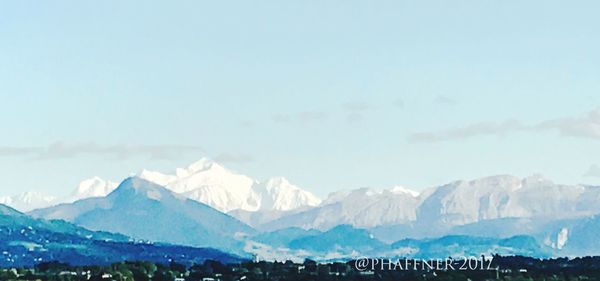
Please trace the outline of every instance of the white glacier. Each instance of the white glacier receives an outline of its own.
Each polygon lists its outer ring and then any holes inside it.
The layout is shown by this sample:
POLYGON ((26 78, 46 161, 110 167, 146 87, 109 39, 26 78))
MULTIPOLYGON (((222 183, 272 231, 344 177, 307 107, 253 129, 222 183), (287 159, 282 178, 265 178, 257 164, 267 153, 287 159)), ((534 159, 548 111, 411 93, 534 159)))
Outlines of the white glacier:
POLYGON ((23 212, 29 211, 37 208, 41 208, 49 206, 57 203, 57 199, 55 197, 46 195, 38 192, 25 192, 20 194, 12 196, 0 196, 0 204, 6 205, 23 212))
POLYGON ((320 203, 320 199, 312 194, 297 187, 282 177, 269 179, 263 183, 244 175, 234 173, 219 164, 208 159, 204 158, 184 168, 176 169, 175 174, 171 175, 145 170, 140 173, 139 177, 166 187, 174 192, 182 194, 189 198, 206 204, 223 212, 229 212, 237 210, 250 211, 286 211, 308 206, 315 206, 320 203))

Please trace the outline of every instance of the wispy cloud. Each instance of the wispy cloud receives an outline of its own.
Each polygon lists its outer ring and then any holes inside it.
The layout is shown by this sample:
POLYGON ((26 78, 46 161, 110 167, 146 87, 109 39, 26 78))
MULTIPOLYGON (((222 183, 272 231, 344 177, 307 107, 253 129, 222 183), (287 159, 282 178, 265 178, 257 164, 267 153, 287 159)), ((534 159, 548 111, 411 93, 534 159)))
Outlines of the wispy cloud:
POLYGON ((310 111, 303 111, 292 114, 281 113, 275 114, 271 116, 272 121, 279 123, 287 123, 296 122, 305 124, 310 123, 325 121, 328 117, 328 113, 321 111, 312 110, 310 111))
POLYGON ((272 121, 278 123, 286 123, 291 122, 292 119, 290 115, 288 114, 287 114, 278 113, 271 116, 272 121))
POLYGON ((196 146, 174 145, 103 145, 92 142, 82 143, 70 143, 61 141, 55 142, 47 146, 33 146, 27 147, 5 146, 0 146, 0 157, 17 156, 21 156, 28 157, 33 160, 46 160, 72 158, 84 155, 92 155, 120 159, 125 159, 135 157, 147 157, 153 159, 176 159, 185 153, 203 151, 200 147, 196 146))
POLYGON ((580 117, 555 119, 543 122, 537 125, 536 128, 541 130, 550 129, 558 130, 559 133, 564 136, 578 137, 585 138, 600 139, 600 107, 580 117))
POLYGON ((343 109, 347 111, 354 112, 360 112, 368 110, 372 108, 372 106, 368 103, 360 101, 355 101, 353 102, 347 102, 343 104, 342 105, 343 109))
POLYGON ((0 157, 15 156, 32 154, 36 153, 40 151, 40 148, 34 147, 18 147, 4 146, 0 146, 0 157))
POLYGON ((404 100, 399 98, 397 99, 392 102, 392 106, 393 105, 396 107, 400 108, 404 108, 405 104, 404 100))
POLYGON ((245 128, 251 128, 255 126, 255 123, 253 121, 249 120, 243 120, 239 122, 239 126, 245 128))
POLYGON ((433 101, 435 104, 444 105, 453 105, 457 103, 458 102, 454 99, 450 97, 443 95, 439 95, 435 97, 433 101))
POLYGON ((544 121, 536 124, 528 125, 516 120, 509 120, 501 122, 484 122, 472 124, 467 126, 439 131, 421 132, 409 136, 409 140, 417 142, 430 142, 454 140, 486 135, 497 135, 499 136, 520 131, 534 132, 539 131, 558 131, 560 135, 565 136, 596 139, 600 140, 600 108, 587 113, 580 117, 567 117, 544 121))
POLYGON ((510 120, 499 123, 491 122, 483 122, 469 125, 465 127, 450 129, 438 132, 423 132, 414 134, 409 137, 410 141, 423 142, 428 142, 443 141, 457 139, 461 139, 483 135, 502 135, 519 130, 525 130, 527 127, 515 120, 510 120))
POLYGON ((327 113, 319 111, 304 111, 299 113, 298 113, 296 117, 300 121, 304 123, 315 122, 326 120, 328 116, 327 113))
POLYGON ((364 119, 364 115, 370 110, 374 108, 372 105, 366 102, 360 101, 354 101, 352 102, 347 102, 342 104, 342 107, 345 112, 346 116, 346 121, 351 124, 355 124, 360 122, 364 119))

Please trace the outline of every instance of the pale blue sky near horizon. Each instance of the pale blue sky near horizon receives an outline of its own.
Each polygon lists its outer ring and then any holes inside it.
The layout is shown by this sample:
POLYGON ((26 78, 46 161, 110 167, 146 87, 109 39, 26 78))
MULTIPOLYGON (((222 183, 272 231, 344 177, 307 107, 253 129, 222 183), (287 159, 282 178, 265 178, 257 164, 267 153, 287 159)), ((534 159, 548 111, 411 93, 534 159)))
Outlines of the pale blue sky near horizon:
POLYGON ((196 1, 4 1, 0 6, 0 196, 33 190, 60 196, 70 193, 80 180, 94 176, 117 181, 144 168, 168 172, 203 157, 214 158, 233 170, 261 180, 273 176, 285 176, 295 184, 322 197, 335 190, 363 187, 385 188, 400 185, 418 190, 455 180, 502 174, 521 176, 540 174, 561 183, 600 184, 600 19, 596 14, 600 7, 597 1, 230 1, 208 2, 196 1))

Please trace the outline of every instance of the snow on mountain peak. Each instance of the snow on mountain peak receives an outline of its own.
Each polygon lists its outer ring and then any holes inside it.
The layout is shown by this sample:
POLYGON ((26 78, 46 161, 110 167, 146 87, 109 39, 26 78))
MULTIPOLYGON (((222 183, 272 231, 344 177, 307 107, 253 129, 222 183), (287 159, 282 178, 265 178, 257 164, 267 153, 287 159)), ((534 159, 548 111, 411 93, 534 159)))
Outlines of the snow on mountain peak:
POLYGON ((93 177, 88 179, 81 181, 78 186, 69 196, 57 198, 53 196, 49 196, 38 192, 25 192, 17 195, 0 197, 0 204, 5 204, 14 208, 22 212, 27 212, 35 209, 44 208, 62 203, 68 203, 87 198, 94 197, 101 197, 105 196, 115 189, 117 185, 116 183, 104 180, 98 177, 93 177))
POLYGON ((286 178, 282 177, 273 177, 269 179, 268 179, 265 184, 267 188, 279 187, 283 187, 284 186, 288 188, 294 189, 298 189, 298 188, 290 183, 286 178))
POLYGON ((396 186, 388 190, 390 192, 396 194, 408 194, 414 197, 418 197, 420 193, 416 191, 400 186, 396 186))
POLYGON ((175 171, 175 176, 179 178, 183 178, 191 176, 195 174, 204 172, 205 173, 211 172, 212 173, 226 173, 230 172, 226 168, 222 166, 210 159, 206 158, 201 158, 201 159, 192 163, 185 168, 177 168, 175 171))
POLYGON ((390 193, 393 195, 408 195, 412 197, 417 197, 421 194, 416 191, 400 186, 396 186, 389 189, 381 190, 365 187, 352 190, 344 190, 330 193, 327 198, 327 199, 323 201, 322 205, 332 204, 344 200, 349 200, 349 198, 355 198, 378 197, 382 195, 389 195, 390 193))
POLYGON ((550 185, 554 185, 554 182, 547 178, 539 174, 535 174, 525 178, 521 181, 523 186, 537 186, 550 185))
POLYGON ((270 192, 289 192, 302 191, 300 188, 290 183, 286 178, 282 177, 274 177, 269 179, 264 183, 264 187, 270 192))
POLYGON ((47 202, 52 201, 56 199, 56 198, 52 196, 48 196, 38 192, 25 192, 17 196, 22 202, 27 203, 33 203, 38 200, 49 201, 47 202))
POLYGON ((159 172, 154 171, 150 171, 145 169, 138 174, 139 177, 155 183, 161 185, 166 186, 177 179, 177 176, 170 175, 166 175, 159 172))
POLYGON ((412 192, 392 192, 389 190, 377 190, 370 188, 359 188, 359 189, 340 191, 332 193, 317 207, 298 213, 293 213, 289 215, 264 224, 265 229, 277 229, 287 227, 295 226, 307 229, 313 228, 320 229, 327 229, 340 224, 346 224, 363 227, 372 227, 390 224, 400 224, 415 220, 416 216, 415 212, 419 201, 412 192))
POLYGON ((72 193, 70 197, 65 200, 67 202, 72 202, 83 199, 93 197, 102 197, 107 195, 111 192, 116 188, 118 184, 113 182, 104 180, 96 176, 82 181, 81 181, 78 186, 76 190, 72 193))
POLYGON ((179 193, 189 198, 208 205, 223 212, 229 212, 235 210, 253 211, 264 210, 289 210, 305 206, 316 206, 321 202, 317 197, 295 186, 282 176, 270 179, 263 184, 247 176, 233 172, 208 158, 203 158, 185 167, 187 168, 177 168, 174 175, 144 170, 140 173, 139 177, 166 187, 175 193, 179 193))
POLYGON ((311 193, 303 190, 292 184, 285 177, 273 177, 261 185, 255 185, 253 188, 254 192, 258 193, 261 200, 260 210, 268 210, 287 211, 303 207, 313 207, 318 205, 321 203, 320 199, 311 193))
POLYGON ((46 207, 56 203, 57 199, 55 197, 42 194, 38 192, 26 192, 12 196, 4 196, 0 197, 0 204, 6 205, 23 212, 29 211, 38 208, 46 207))
POLYGON ((212 160, 207 158, 201 158, 201 159, 191 164, 187 167, 187 171, 191 173, 192 173, 213 168, 220 169, 224 169, 224 167, 218 164, 212 160))

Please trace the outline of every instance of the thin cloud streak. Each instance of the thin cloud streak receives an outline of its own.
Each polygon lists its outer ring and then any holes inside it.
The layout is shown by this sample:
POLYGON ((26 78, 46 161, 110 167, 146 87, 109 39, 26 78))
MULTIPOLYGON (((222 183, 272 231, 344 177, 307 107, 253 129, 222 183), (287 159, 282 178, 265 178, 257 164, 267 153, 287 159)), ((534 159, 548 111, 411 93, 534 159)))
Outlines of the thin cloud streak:
POLYGON ((365 102, 347 102, 343 104, 342 105, 343 109, 350 112, 359 112, 368 110, 372 108, 373 107, 369 104, 365 102))
POLYGON ((349 124, 357 124, 363 121, 367 112, 373 109, 372 105, 366 102, 360 101, 355 101, 351 102, 347 102, 342 104, 342 108, 346 113, 346 122, 349 124))
POLYGON ((553 129, 558 130, 559 133, 564 136, 578 137, 583 138, 600 139, 600 107, 594 110, 581 117, 571 118, 564 118, 546 121, 539 124, 535 128, 542 130, 553 129))
POLYGON ((589 112, 581 117, 568 117, 544 121, 533 125, 528 125, 516 120, 509 120, 502 122, 483 122, 473 124, 463 127, 439 131, 421 132, 413 134, 408 137, 408 141, 419 142, 436 142, 470 138, 473 137, 490 135, 501 136, 517 132, 557 131, 562 136, 581 138, 586 138, 600 140, 600 108, 589 112))
POLYGON ((436 96, 433 102, 436 104, 443 105, 453 105, 457 103, 458 102, 454 99, 450 97, 442 95, 437 95, 439 96, 436 96))
POLYGON ((0 157, 10 157, 17 156, 30 157, 30 160, 48 160, 73 158, 84 155, 93 155, 121 159, 125 159, 137 157, 147 157, 151 159, 159 160, 176 159, 186 152, 203 152, 203 149, 197 146, 173 145, 101 145, 93 142, 81 143, 71 143, 59 141, 46 146, 17 147, 7 146, 0 146, 0 157))
POLYGON ((319 122, 326 120, 328 118, 328 114, 326 112, 318 111, 304 111, 293 114, 285 114, 281 113, 275 114, 271 116, 272 121, 276 123, 290 123, 295 122, 305 124, 319 122))
POLYGON ((501 123, 491 122, 485 122, 473 124, 465 127, 446 130, 439 132, 425 132, 413 134, 409 138, 410 141, 421 142, 435 142, 459 139, 463 139, 477 136, 488 135, 504 135, 516 131, 523 130, 527 130, 527 127, 515 120, 509 120, 501 123))

